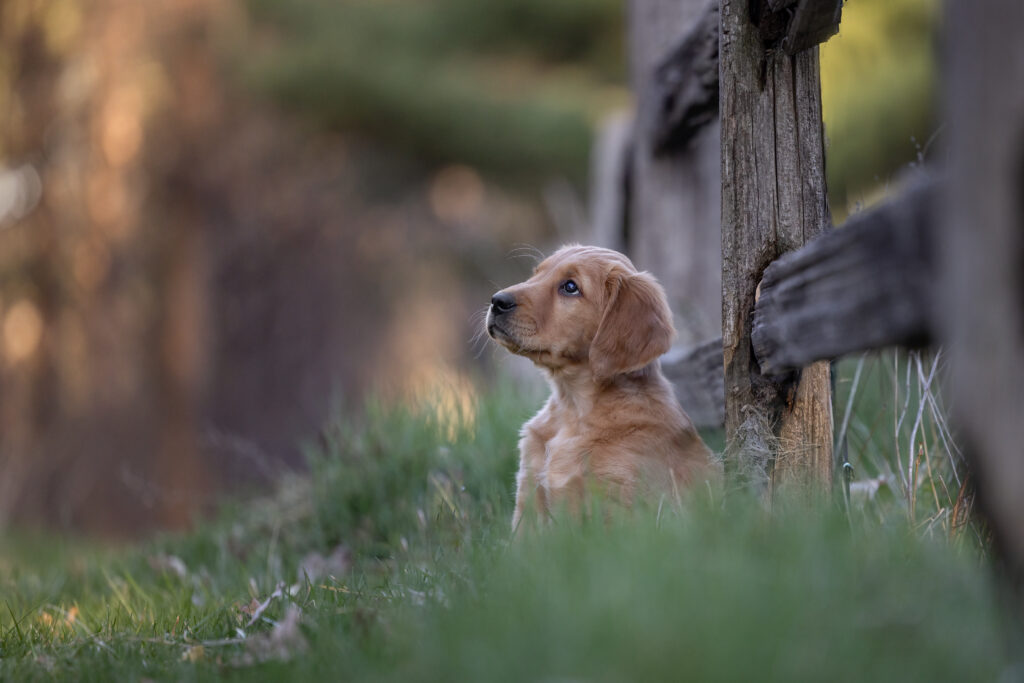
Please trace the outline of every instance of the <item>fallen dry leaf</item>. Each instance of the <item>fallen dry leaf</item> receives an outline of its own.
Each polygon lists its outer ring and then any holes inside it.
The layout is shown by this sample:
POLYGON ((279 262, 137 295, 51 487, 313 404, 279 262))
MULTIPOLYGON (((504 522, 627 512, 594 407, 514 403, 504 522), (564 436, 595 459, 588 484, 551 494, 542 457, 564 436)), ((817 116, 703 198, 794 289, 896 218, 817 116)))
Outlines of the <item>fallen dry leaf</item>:
POLYGON ((285 583, 281 582, 276 587, 273 593, 262 602, 258 602, 255 598, 249 605, 241 608, 242 611, 251 615, 250 621, 246 624, 246 628, 251 627, 262 615, 270 605, 274 599, 282 597, 285 583))
POLYGON ((248 605, 240 605, 239 610, 247 616, 251 617, 259 607, 260 602, 257 598, 253 598, 248 605))

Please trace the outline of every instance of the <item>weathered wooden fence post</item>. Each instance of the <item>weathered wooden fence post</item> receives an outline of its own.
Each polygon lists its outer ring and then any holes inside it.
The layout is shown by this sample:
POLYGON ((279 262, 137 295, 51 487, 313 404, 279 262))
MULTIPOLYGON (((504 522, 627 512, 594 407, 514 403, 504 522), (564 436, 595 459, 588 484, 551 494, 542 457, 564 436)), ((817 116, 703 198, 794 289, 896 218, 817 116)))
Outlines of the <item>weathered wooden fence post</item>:
POLYGON ((817 42, 836 32, 840 1, 814 2, 787 0, 720 0, 720 87, 722 210, 723 345, 725 378, 726 474, 732 484, 742 483, 772 490, 796 482, 811 493, 830 490, 832 477, 832 420, 829 363, 817 361, 794 375, 772 378, 761 376, 751 344, 752 316, 758 284, 766 267, 781 254, 800 246, 831 226, 825 184, 823 138, 817 42), (800 29, 799 21, 820 18, 822 6, 831 6, 835 28, 800 29))
POLYGON ((980 505, 990 520, 1001 552, 1020 588, 1024 586, 1024 358, 1024 109, 1024 48, 1018 33, 1024 22, 1024 3, 1014 0, 979 3, 972 0, 951 0, 947 3, 946 36, 945 111, 948 137, 947 188, 941 199, 941 293, 935 299, 951 359, 953 411, 976 476, 980 505))
POLYGON ((662 280, 674 311, 685 324, 679 326, 679 338, 684 343, 701 342, 716 335, 720 325, 719 147, 717 122, 713 117, 684 144, 669 151, 656 150, 652 130, 660 105, 655 70, 682 38, 707 12, 708 0, 631 0, 628 4, 630 55, 632 79, 637 97, 637 110, 631 162, 631 193, 627 210, 627 238, 624 245, 638 267, 651 270, 662 280))

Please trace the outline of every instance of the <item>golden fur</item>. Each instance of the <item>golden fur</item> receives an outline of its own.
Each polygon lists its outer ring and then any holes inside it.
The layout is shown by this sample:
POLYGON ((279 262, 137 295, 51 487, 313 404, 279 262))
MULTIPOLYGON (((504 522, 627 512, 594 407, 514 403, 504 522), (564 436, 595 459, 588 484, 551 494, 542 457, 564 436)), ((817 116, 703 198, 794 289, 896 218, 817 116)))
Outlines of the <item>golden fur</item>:
POLYGON ((560 504, 578 509, 586 490, 596 486, 628 506, 639 496, 675 493, 716 474, 716 464, 661 373, 658 358, 669 349, 675 331, 663 290, 650 274, 637 271, 626 256, 608 249, 571 245, 562 248, 538 265, 530 279, 495 294, 485 323, 488 334, 511 352, 528 357, 546 372, 553 390, 542 410, 521 428, 519 469, 513 527, 518 526, 527 510, 535 508, 542 518, 560 504))

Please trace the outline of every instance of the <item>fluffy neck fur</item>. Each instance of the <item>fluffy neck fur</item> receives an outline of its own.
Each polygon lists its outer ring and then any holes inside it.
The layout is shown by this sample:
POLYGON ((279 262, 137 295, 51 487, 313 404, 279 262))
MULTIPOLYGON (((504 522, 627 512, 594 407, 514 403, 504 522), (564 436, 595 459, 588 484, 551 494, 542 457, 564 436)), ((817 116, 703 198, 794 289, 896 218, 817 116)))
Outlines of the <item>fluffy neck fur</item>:
POLYGON ((573 365, 555 370, 544 368, 555 399, 562 405, 580 416, 590 412, 603 395, 649 387, 652 383, 657 383, 661 377, 659 360, 655 360, 642 368, 631 372, 617 375, 609 380, 601 381, 596 380, 588 365, 573 365))

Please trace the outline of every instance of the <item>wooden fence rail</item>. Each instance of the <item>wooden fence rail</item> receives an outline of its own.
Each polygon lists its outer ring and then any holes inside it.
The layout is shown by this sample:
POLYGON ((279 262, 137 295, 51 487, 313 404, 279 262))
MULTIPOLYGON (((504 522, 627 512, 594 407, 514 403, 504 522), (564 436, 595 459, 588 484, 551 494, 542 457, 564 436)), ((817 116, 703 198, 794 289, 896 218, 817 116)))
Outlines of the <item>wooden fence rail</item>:
MULTIPOLYGON (((779 374, 798 369, 814 361, 833 359, 850 353, 894 346, 917 347, 928 345, 936 336, 938 323, 934 316, 936 270, 933 248, 937 223, 933 217, 939 182, 926 175, 894 199, 850 217, 842 227, 824 233, 800 249, 784 255, 767 267, 754 310, 752 341, 756 360, 763 374, 779 374)), ((674 385, 681 404, 699 426, 722 426, 724 418, 724 389, 721 338, 689 348, 675 349, 662 359, 663 370, 674 385)))
POLYGON ((752 340, 757 361, 763 374, 777 374, 801 368, 812 361, 835 358, 848 353, 896 345, 913 347, 927 345, 931 338, 930 307, 935 278, 931 231, 935 230, 932 214, 934 183, 920 180, 912 189, 873 210, 853 215, 841 229, 829 231, 800 249, 783 255, 766 269, 755 305, 752 340))

